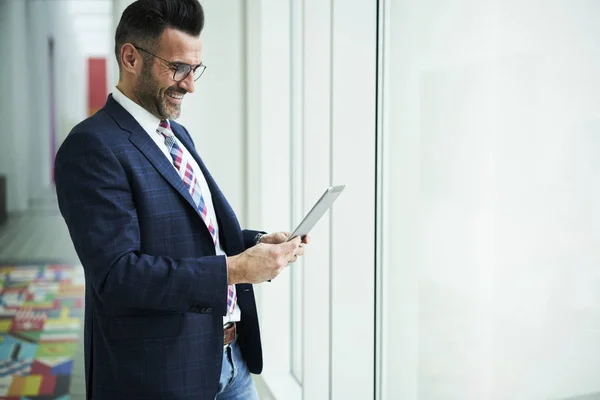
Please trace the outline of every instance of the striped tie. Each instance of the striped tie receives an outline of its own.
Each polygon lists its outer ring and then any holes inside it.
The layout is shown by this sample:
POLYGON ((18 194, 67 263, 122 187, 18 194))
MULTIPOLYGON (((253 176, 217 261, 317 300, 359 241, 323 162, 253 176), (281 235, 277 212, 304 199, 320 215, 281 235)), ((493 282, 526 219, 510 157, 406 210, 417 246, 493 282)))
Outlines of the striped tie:
MULTIPOLYGON (((175 137, 172 131, 168 120, 161 120, 157 132, 165 137, 165 144, 171 155, 174 165, 188 190, 202 217, 211 235, 215 246, 217 245, 218 237, 215 227, 208 213, 207 207, 201 192, 200 186, 191 164, 184 159, 184 155, 182 149, 177 142, 175 137)), ((236 297, 235 285, 229 285, 228 289, 227 306, 228 312, 232 313, 234 309, 236 297)))

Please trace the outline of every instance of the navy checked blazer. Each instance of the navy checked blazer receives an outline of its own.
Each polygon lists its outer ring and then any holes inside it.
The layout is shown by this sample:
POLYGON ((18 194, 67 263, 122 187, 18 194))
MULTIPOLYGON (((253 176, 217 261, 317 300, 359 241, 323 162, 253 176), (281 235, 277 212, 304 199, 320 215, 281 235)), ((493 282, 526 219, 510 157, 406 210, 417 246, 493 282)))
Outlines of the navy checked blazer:
MULTIPOLYGON (((152 139, 128 112, 110 96, 104 108, 74 127, 59 149, 55 164, 55 178, 59 205, 85 273, 86 283, 85 318, 85 362, 87 397, 95 400, 136 399, 214 399, 218 388, 223 352, 223 317, 226 313, 227 273, 225 256, 217 256, 210 234, 179 175, 152 139)), ((241 230, 234 212, 197 153, 190 135, 183 126, 172 122, 172 130, 199 164, 210 188, 219 226, 220 238, 225 254, 236 255, 253 245, 257 231, 241 230)), ((262 353, 256 308, 252 284, 237 284, 237 293, 242 319, 238 326, 240 348, 251 372, 260 373, 262 369, 262 353)))

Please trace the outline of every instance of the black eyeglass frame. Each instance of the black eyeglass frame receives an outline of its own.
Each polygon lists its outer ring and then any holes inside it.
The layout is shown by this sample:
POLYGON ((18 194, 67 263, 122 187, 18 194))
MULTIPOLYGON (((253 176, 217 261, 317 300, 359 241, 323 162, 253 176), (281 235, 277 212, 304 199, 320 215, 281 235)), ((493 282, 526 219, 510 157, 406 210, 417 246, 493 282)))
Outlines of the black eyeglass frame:
POLYGON ((169 68, 173 71, 173 81, 180 82, 186 79, 190 73, 194 72, 194 81, 196 81, 202 76, 206 69, 206 65, 202 63, 195 66, 189 64, 183 63, 174 63, 164 59, 138 46, 134 45, 136 49, 144 52, 166 63, 169 68), (180 79, 175 79, 178 73, 184 76, 180 79), (202 68, 198 76, 196 76, 196 71, 198 68, 202 68))

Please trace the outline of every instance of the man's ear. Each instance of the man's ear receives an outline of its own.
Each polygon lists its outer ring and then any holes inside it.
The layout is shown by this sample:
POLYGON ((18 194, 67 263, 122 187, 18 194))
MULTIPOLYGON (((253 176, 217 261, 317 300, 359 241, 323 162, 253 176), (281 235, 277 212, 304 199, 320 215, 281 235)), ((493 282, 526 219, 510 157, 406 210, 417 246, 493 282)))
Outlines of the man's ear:
POLYGON ((137 74, 138 69, 140 64, 142 63, 142 59, 139 52, 137 50, 131 43, 126 43, 121 47, 120 54, 121 62, 121 66, 122 70, 135 74, 137 74))

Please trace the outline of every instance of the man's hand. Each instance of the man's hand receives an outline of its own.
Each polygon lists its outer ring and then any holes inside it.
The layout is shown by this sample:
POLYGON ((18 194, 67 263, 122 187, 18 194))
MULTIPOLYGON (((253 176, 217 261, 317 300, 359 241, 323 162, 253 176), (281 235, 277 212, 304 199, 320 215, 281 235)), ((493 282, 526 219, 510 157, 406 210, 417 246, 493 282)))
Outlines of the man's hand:
MULTIPOLYGON (((290 235, 290 232, 276 232, 274 233, 268 234, 261 237, 259 243, 273 244, 277 244, 284 243, 290 235)), ((302 247, 310 243, 310 236, 306 235, 302 240, 300 247, 302 247)), ((296 262, 298 256, 303 254, 303 250, 302 253, 298 255, 291 260, 290 264, 296 262)))
MULTIPOLYGON (((259 243, 274 244, 279 244, 284 242, 289 237, 290 233, 288 232, 275 232, 262 236, 259 243)), ((302 241, 301 244, 305 245, 310 243, 310 236, 306 235, 302 241)))
POLYGON ((227 258, 228 268, 228 284, 245 283, 261 283, 274 278, 288 265, 296 261, 298 257, 304 255, 304 244, 308 243, 309 238, 305 238, 304 243, 298 237, 288 242, 285 241, 289 235, 284 232, 270 234, 262 237, 260 243, 250 248, 241 254, 227 258))

